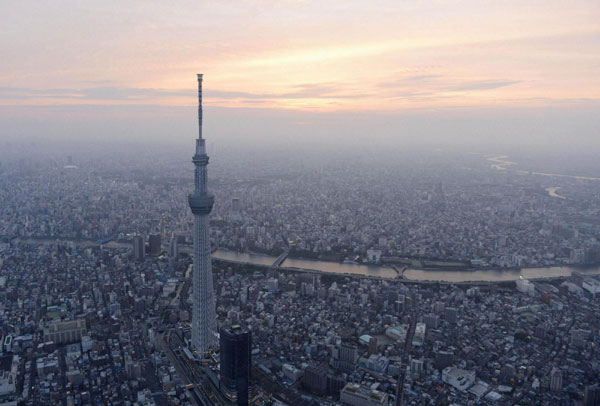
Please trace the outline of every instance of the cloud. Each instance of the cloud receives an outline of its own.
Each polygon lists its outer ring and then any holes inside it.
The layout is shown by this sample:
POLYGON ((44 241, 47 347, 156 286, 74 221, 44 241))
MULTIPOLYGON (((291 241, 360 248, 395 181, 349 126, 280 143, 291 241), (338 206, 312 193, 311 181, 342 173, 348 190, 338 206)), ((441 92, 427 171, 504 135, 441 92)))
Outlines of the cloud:
POLYGON ((503 80, 505 81, 481 81, 467 82, 452 86, 448 87, 447 90, 458 91, 481 90, 490 90, 504 87, 512 85, 523 82, 521 81, 503 80))
POLYGON ((165 97, 194 97, 195 91, 190 91, 163 89, 141 88, 115 87, 96 87, 81 89, 36 89, 4 87, 0 87, 0 99, 20 99, 24 100, 36 98, 52 98, 63 99, 86 100, 113 100, 117 101, 138 100, 142 100, 165 97))
POLYGON ((444 76, 443 75, 435 74, 426 74, 422 75, 412 76, 405 78, 404 79, 404 80, 411 81, 417 81, 417 82, 431 79, 435 79, 439 78, 444 76))
POLYGON ((361 98, 369 95, 361 92, 352 92, 344 91, 344 85, 333 83, 310 83, 293 86, 292 91, 279 93, 258 93, 234 91, 206 90, 206 96, 225 99, 262 99, 266 100, 281 99, 306 99, 323 98, 340 99, 361 98))
POLYGON ((404 91, 400 92, 400 96, 407 96, 413 94, 418 96, 424 93, 431 94, 437 91, 461 91, 490 90, 509 86, 523 82, 519 80, 502 80, 498 79, 461 82, 456 83, 456 80, 451 77, 435 74, 425 74, 416 76, 403 77, 393 81, 380 82, 375 85, 379 88, 386 89, 403 89, 404 91), (412 91, 406 89, 414 89, 414 86, 419 86, 419 91, 412 91), (427 91, 423 93, 423 87, 424 83, 427 87, 427 91))
MULTIPOLYGON (((23 100, 41 98, 67 99, 87 101, 91 100, 138 101, 171 97, 177 97, 194 99, 196 95, 195 89, 190 90, 116 87, 94 87, 79 89, 35 89, 11 87, 0 87, 0 99, 19 99, 23 100)), ((328 98, 342 99, 366 97, 366 93, 354 92, 356 93, 342 91, 343 86, 332 83, 311 83, 294 86, 291 91, 279 93, 259 93, 235 91, 204 89, 205 96, 212 99, 226 99, 231 100, 235 99, 254 100, 293 99, 328 98)))
POLYGON ((375 85, 380 88, 394 88, 405 87, 408 85, 413 85, 416 83, 430 82, 434 79, 438 79, 443 77, 443 75, 435 74, 422 74, 424 75, 409 76, 405 77, 401 77, 396 80, 392 80, 378 83, 375 85))

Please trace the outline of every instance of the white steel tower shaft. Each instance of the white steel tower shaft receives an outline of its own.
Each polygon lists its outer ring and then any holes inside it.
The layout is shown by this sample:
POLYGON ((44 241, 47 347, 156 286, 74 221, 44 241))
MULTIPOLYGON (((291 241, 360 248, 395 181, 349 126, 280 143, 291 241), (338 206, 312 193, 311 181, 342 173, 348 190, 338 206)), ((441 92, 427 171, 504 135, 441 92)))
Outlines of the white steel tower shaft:
POLYGON ((199 103, 198 112, 199 134, 196 144, 196 150, 192 160, 195 166, 195 173, 194 192, 189 195, 188 201, 194 218, 193 243, 194 247, 193 268, 193 295, 192 344, 194 348, 203 354, 216 346, 216 326, 215 303, 211 262, 211 257, 209 225, 209 216, 215 199, 207 190, 207 167, 209 159, 206 153, 205 142, 202 135, 202 122, 203 118, 202 103, 202 85, 203 75, 198 73, 198 93, 199 103))

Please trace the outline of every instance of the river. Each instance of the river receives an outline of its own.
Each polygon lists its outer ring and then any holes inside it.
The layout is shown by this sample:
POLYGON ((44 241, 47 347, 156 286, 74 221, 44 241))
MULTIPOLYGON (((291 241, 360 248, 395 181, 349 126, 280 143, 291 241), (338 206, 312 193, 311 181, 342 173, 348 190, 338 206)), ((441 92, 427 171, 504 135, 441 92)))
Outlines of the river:
POLYGON ((281 267, 299 268, 302 269, 312 269, 324 272, 342 274, 354 274, 386 278, 396 278, 398 273, 393 268, 381 266, 334 262, 291 258, 286 258, 281 267))
POLYGON ((545 189, 548 192, 549 196, 561 199, 566 199, 566 196, 561 195, 557 193, 557 190, 561 188, 559 187, 549 187, 545 189))
MULTIPOLYGON (((386 278, 397 278, 397 273, 393 268, 381 266, 356 264, 350 264, 328 261, 292 258, 286 258, 280 267, 287 268, 294 268, 341 274, 350 274, 370 276, 386 278)), ((272 265, 277 258, 272 256, 250 253, 243 253, 226 250, 217 250, 212 254, 213 258, 228 261, 261 265, 272 265)))
MULTIPOLYGON (((490 163, 491 161, 490 167, 494 169, 503 171, 509 169, 509 167, 518 165, 518 163, 507 160, 508 156, 506 155, 483 155, 490 163)), ((600 181, 600 177, 583 176, 577 175, 572 175, 552 173, 520 170, 516 170, 516 172, 522 175, 536 175, 550 177, 558 177, 575 179, 580 180, 585 180, 600 181)))
MULTIPOLYGON (((568 277, 574 271, 590 275, 600 274, 600 265, 584 268, 569 266, 557 266, 547 267, 500 270, 481 269, 472 271, 468 270, 407 269, 402 273, 405 279, 416 281, 469 282, 496 282, 517 280, 521 275, 528 279, 563 277, 568 277)), ((361 275, 392 279, 398 277, 396 269, 385 266, 341 263, 337 262, 292 258, 286 258, 281 267, 304 269, 329 273, 361 275)), ((253 253, 245 253, 219 249, 212 254, 213 258, 228 261, 266 266, 272 265, 277 257, 253 253)), ((25 239, 20 242, 34 244, 46 244, 59 242, 54 239, 25 239)), ((131 248, 131 243, 112 241, 105 246, 116 248, 131 248)), ((84 241, 65 240, 61 242, 70 242, 84 247, 98 245, 92 241, 84 241)), ((181 251, 191 251, 186 247, 182 247, 181 251)))
POLYGON ((535 279, 561 277, 568 277, 575 271, 585 274, 591 275, 600 274, 600 266, 586 268, 582 268, 567 266, 555 266, 551 267, 529 268, 502 270, 484 270, 462 271, 406 269, 402 275, 407 279, 412 280, 433 281, 456 282, 472 282, 476 281, 485 282, 491 282, 512 281, 517 280, 521 276, 527 279, 535 279))
POLYGON ((260 265, 270 266, 275 262, 276 258, 271 256, 252 253, 248 253, 226 250, 219 249, 211 254, 213 258, 221 260, 242 263, 246 263, 260 265))
MULTIPOLYGON (((420 281, 467 282, 496 282, 517 280, 521 275, 528 279, 563 277, 570 276, 573 271, 591 275, 600 274, 600 266, 581 268, 569 266, 546 267, 500 270, 483 269, 479 270, 458 270, 406 269, 403 273, 403 277, 409 280, 420 281)), ((326 261, 292 258, 288 258, 283 262, 282 267, 305 269, 329 273, 362 275, 386 278, 397 278, 397 273, 392 267, 358 264, 349 264, 326 261)), ((272 265, 276 257, 257 254, 242 253, 224 250, 218 250, 212 254, 214 258, 229 261, 262 265, 272 265)))

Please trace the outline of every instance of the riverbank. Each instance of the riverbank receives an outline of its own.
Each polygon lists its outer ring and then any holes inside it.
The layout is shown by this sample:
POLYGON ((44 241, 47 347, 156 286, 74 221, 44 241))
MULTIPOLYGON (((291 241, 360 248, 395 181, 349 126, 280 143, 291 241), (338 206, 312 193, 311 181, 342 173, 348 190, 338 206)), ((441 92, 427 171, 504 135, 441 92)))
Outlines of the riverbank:
MULTIPOLYGON (((279 268, 285 270, 322 273, 385 279, 398 279, 404 282, 453 283, 495 283, 517 281, 521 276, 533 280, 549 280, 568 277, 574 272, 592 275, 600 274, 600 265, 582 266, 550 266, 531 268, 505 268, 499 269, 477 268, 424 268, 384 266, 357 264, 348 264, 316 260, 292 258, 287 258, 279 268)), ((276 257, 268 257, 269 261, 264 261, 265 256, 224 250, 218 250, 212 255, 216 259, 252 265, 260 265, 269 266, 268 262, 271 260, 275 261, 276 257), (258 263, 257 258, 263 260, 258 263)))
POLYGON ((548 193, 549 196, 561 199, 567 199, 567 197, 563 195, 558 194, 557 191, 561 188, 559 187, 549 187, 544 190, 548 193))
MULTIPOLYGON (((515 281, 522 277, 532 280, 549 280, 568 277, 574 272, 578 272, 588 275, 600 275, 600 264, 587 266, 560 266, 562 265, 528 268, 485 269, 481 268, 424 268, 371 265, 344 263, 298 258, 287 258, 276 268, 293 272, 302 272, 319 273, 355 277, 361 277, 390 280, 401 280, 407 283, 418 283, 485 284, 515 281)), ((218 249, 212 253, 214 259, 234 263, 267 267, 272 267, 277 258, 272 256, 254 253, 244 253, 228 250, 218 249)), ((41 238, 25 238, 16 240, 22 243, 39 244, 64 243, 72 243, 85 247, 100 245, 92 240, 84 240, 41 238)), ((130 248, 130 242, 122 241, 112 241, 104 245, 110 248, 130 248)), ((187 247, 183 246, 179 252, 186 252, 187 247)))

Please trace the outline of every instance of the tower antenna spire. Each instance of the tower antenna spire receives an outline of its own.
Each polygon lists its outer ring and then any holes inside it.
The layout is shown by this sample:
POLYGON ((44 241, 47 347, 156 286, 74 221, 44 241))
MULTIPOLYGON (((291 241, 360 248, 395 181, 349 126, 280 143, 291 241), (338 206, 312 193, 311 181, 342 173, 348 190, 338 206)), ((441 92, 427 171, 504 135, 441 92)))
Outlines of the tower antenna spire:
POLYGON ((199 134, 198 139, 203 139, 202 128, 203 130, 203 117, 202 96, 202 90, 203 74, 197 74, 198 86, 198 124, 199 134))

